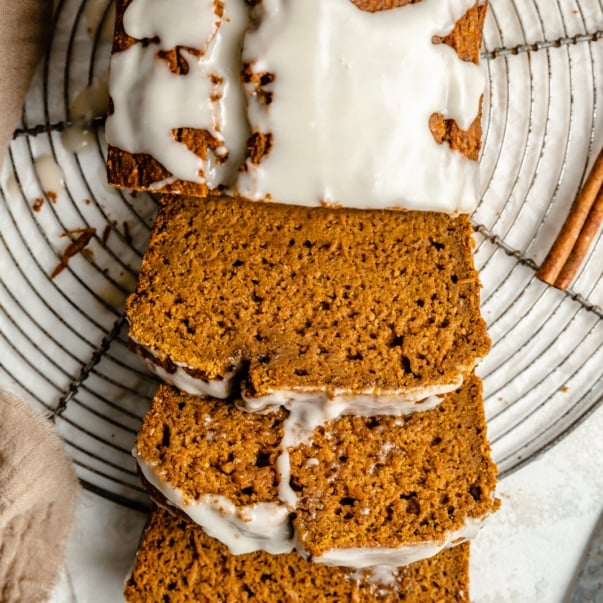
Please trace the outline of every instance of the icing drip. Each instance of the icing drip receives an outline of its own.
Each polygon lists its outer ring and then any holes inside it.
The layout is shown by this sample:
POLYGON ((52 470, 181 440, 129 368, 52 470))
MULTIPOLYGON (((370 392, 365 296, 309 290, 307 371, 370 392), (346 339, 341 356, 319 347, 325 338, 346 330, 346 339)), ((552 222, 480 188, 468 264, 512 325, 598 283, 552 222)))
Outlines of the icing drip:
POLYGON ((80 90, 70 106, 70 116, 72 120, 84 119, 89 120, 98 116, 103 116, 107 113, 107 109, 109 102, 109 95, 107 82, 96 77, 94 77, 89 85, 80 90))
POLYGON ((435 386, 428 386, 381 392, 366 391, 355 394, 343 389, 337 389, 329 394, 323 391, 311 390, 275 390, 269 394, 250 398, 243 390, 241 408, 250 412, 262 412, 283 406, 290 410, 294 409, 296 405, 311 402, 314 407, 319 408, 324 415, 324 420, 330 420, 348 414, 365 416, 388 415, 401 415, 419 411, 431 410, 441 402, 441 395, 455 390, 462 385, 463 380, 462 376, 452 383, 435 386))
POLYGON ((277 502, 266 502, 238 507, 225 497, 220 495, 206 494, 193 501, 186 499, 182 492, 157 475, 153 466, 147 463, 134 451, 133 453, 146 480, 172 504, 178 507, 211 536, 223 542, 229 549, 232 554, 242 554, 260 550, 275 554, 290 552, 293 548, 287 508, 277 502))
POLYGON ((45 193, 57 195, 64 190, 64 177, 60 167, 51 155, 43 155, 35 159, 34 166, 41 188, 45 193))
POLYGON ((18 182, 14 173, 11 173, 8 178, 6 184, 6 190, 8 194, 14 196, 18 195, 20 191, 20 187, 18 182))
POLYGON ((160 41, 147 44, 136 43, 126 50, 114 54, 111 60, 110 87, 114 110, 107 120, 106 133, 108 143, 130 153, 148 153, 158 161, 177 179, 206 184, 211 188, 233 182, 243 157, 249 133, 246 120, 244 95, 239 82, 242 37, 248 23, 248 10, 243 1, 225 2, 223 18, 216 17, 213 1, 207 0, 180 0, 168 3, 156 0, 134 0, 128 7, 123 19, 126 33, 138 38, 152 37, 160 41), (207 132, 217 145, 215 150, 208 149, 205 161, 174 138, 173 131, 182 128, 191 128, 207 132), (177 47, 181 61, 187 64, 182 74, 172 73, 167 61, 159 58, 156 52, 177 47))
POLYGON ((275 78, 261 89, 270 96, 270 102, 251 85, 248 114, 253 131, 271 135, 271 148, 256 166, 248 160, 245 172, 239 176, 238 187, 242 196, 304 205, 335 204, 363 208, 396 207, 466 213, 475 207, 478 194, 476 163, 434 141, 428 125, 430 116, 436 112, 455 120, 461 128, 467 129, 477 114, 485 82, 481 67, 462 61, 448 45, 432 43, 433 36, 446 36, 460 17, 475 4, 475 0, 429 0, 373 14, 359 9, 349 0, 263 0, 258 9, 258 28, 245 37, 244 58, 256 75, 271 73, 275 78))
POLYGON ((71 125, 62 132, 61 136, 64 146, 73 152, 79 152, 91 145, 95 139, 94 129, 89 124, 96 117, 106 115, 109 101, 109 94, 106 82, 94 77, 89 85, 80 90, 70 107, 71 125))
POLYGON ((316 428, 339 415, 341 410, 339 405, 335 404, 325 406, 318 403, 313 399, 305 399, 289 407, 289 415, 283 425, 283 437, 281 443, 281 453, 277 460, 277 470, 279 474, 279 499, 287 504, 293 510, 297 505, 297 496, 290 485, 291 470, 290 463, 289 449, 308 441, 316 428))

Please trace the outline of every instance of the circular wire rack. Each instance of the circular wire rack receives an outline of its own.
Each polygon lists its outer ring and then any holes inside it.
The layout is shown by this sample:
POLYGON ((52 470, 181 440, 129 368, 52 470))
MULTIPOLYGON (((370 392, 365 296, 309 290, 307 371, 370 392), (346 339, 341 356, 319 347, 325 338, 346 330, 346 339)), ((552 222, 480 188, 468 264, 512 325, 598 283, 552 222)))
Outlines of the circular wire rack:
MULTIPOLYGON (((127 346, 127 327, 123 310, 124 299, 133 290, 157 205, 152 196, 111 189, 105 177, 106 148, 102 117, 89 120, 90 145, 75 154, 64 143, 65 130, 74 124, 73 100, 94 81, 107 81, 112 13, 111 0, 61 0, 56 4, 50 49, 36 75, 0 177, 0 384, 29 396, 63 436, 84 487, 133 508, 146 509, 147 497, 137 478, 131 448, 157 383, 127 346), (85 233, 87 245, 52 276, 67 251, 85 233), (63 182, 57 190, 48 190, 48 167, 57 168, 63 182)), ((603 142, 603 121, 600 116, 603 93, 603 0, 491 0, 484 35, 483 58, 489 86, 484 100, 481 202, 471 218, 476 232, 475 261, 483 282, 482 307, 493 342, 492 350, 480 366, 493 455, 503 478, 547 450, 596 409, 603 399, 602 242, 598 240, 569 291, 561 291, 539 281, 535 275, 603 142)))

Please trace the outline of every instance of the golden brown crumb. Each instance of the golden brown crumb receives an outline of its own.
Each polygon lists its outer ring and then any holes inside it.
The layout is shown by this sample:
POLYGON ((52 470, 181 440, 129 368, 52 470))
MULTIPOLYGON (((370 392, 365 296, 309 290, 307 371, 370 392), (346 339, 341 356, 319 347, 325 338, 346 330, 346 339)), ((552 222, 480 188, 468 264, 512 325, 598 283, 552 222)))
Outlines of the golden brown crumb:
POLYGON ((125 586, 125 596, 128 603, 147 603, 165 601, 172 603, 195 601, 217 603, 229 602, 296 603, 311 601, 318 603, 393 603, 403 601, 410 603, 469 603, 469 545, 465 544, 445 551, 432 558, 393 572, 393 583, 388 585, 375 582, 368 573, 310 563, 296 554, 272 555, 260 552, 235 556, 230 555, 227 548, 188 522, 173 517, 165 510, 155 510, 151 515, 146 526, 132 573, 125 586))
POLYGON ((308 208, 251 202, 230 198, 164 197, 143 263, 137 291, 126 302, 132 338, 155 353, 168 371, 170 361, 185 364, 195 376, 215 379, 242 363, 249 394, 258 396, 276 389, 301 389, 332 392, 403 391, 411 388, 454 383, 488 352, 489 341, 479 309, 480 285, 471 254, 472 230, 468 217, 429 212, 308 208))

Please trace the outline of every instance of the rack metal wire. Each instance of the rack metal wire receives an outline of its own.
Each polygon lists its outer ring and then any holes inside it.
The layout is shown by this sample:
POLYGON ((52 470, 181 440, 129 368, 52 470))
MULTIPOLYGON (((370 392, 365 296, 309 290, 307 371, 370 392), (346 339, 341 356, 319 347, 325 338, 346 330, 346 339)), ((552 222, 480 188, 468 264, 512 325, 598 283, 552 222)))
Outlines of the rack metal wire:
MULTIPOLYGON (((74 122, 70 107, 77 94, 96 78, 106 81, 110 46, 103 33, 110 19, 111 0, 60 0, 56 6, 51 47, 32 87, 0 178, 0 383, 25 391, 60 431, 86 488, 129 507, 145 509, 148 501, 138 481, 130 450, 157 383, 138 358, 128 351, 123 301, 134 286, 157 204, 151 196, 114 190, 107 186, 104 168, 106 153, 102 118, 91 120, 95 142, 80 153, 70 152, 63 143, 62 132, 74 122), (60 234, 83 226, 96 228, 87 254, 78 254, 56 278, 49 277, 70 239, 60 234), (59 167, 65 183, 54 202, 35 166, 40 156, 49 156, 59 167)), ((603 286, 602 281, 603 245, 599 239, 570 291, 562 292, 539 282, 534 276, 583 180, 588 166, 603 143, 603 122, 599 113, 603 91, 603 0, 491 0, 483 42, 489 94, 485 97, 482 200, 472 218, 476 233, 475 259, 483 280, 482 303, 494 348, 479 369, 484 381, 489 431, 494 456, 503 478, 550 448, 599 406, 603 399, 603 286)))

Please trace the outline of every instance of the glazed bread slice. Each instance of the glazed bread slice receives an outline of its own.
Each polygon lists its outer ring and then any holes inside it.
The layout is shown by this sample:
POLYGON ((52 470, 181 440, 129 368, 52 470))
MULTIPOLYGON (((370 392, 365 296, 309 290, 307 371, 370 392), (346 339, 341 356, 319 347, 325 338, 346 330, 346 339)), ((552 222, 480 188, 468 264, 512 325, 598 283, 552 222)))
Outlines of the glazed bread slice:
MULTIPOLYGON (((107 165, 108 180, 113 185, 130 189, 204 196, 212 190, 224 188, 208 186, 204 181, 196 182, 176 177, 149 151, 128 152, 112 143, 110 128, 108 132, 109 142, 107 165)), ((477 160, 481 144, 481 109, 470 127, 464 130, 459 127, 454 120, 436 112, 426 126, 430 129, 436 141, 464 154, 468 159, 477 160)), ((449 35, 439 37, 433 42, 447 44, 454 49, 463 61, 478 63, 486 4, 476 3, 456 24, 449 35)), ((204 161, 219 152, 222 143, 209 128, 196 128, 182 122, 172 129, 172 137, 204 161)), ((133 46, 157 45, 161 41, 156 38, 137 38, 127 34, 124 25, 124 12, 135 0, 116 0, 116 24, 112 50, 114 58, 127 51, 133 46)), ((159 44, 155 60, 165 63, 174 75, 189 75, 191 61, 201 58, 205 51, 201 48, 164 48, 164 44, 159 44)), ((248 125, 240 128, 249 134, 247 157, 251 162, 257 160, 266 150, 266 140, 251 131, 248 125)), ((409 0, 353 0, 359 8, 369 11, 379 11, 409 4, 409 0)), ((151 66, 141 60, 135 76, 144 82, 146 68, 151 75, 151 66)), ((217 2, 212 20, 219 19, 225 9, 228 13, 230 4, 217 2)), ((245 155, 245 142, 240 149, 228 148, 231 157, 241 155, 241 166, 245 155)), ((128 109, 133 122, 140 110, 133 107, 128 109)), ((111 93, 117 98, 119 83, 113 82, 111 93)), ((242 45, 244 28, 240 29, 238 45, 242 45)), ((112 69, 117 72, 119 68, 118 61, 112 60, 112 69)), ((232 185, 232 177, 226 177, 223 185, 232 185)), ((232 67, 235 72, 243 68, 242 62, 240 67, 232 67)), ((245 119, 240 114, 237 109, 237 119, 245 119)), ((139 143, 141 148, 145 147, 145 143, 139 143)), ((175 10, 172 19, 177 19, 175 10)), ((113 103, 109 112, 113 114, 113 103)))
POLYGON ((311 400, 330 418, 343 414, 395 414, 433 407, 439 400, 433 396, 456 389, 491 345, 479 309, 480 282, 472 260, 472 229, 467 215, 452 217, 443 213, 295 208, 278 204, 255 204, 232 198, 165 197, 156 220, 137 286, 126 305, 132 347, 146 358, 163 379, 191 393, 228 397, 232 380, 238 372, 249 411, 311 400))
POLYGON ((148 519, 137 554, 134 568, 125 585, 124 595, 127 603, 156 603, 160 601, 172 603, 199 602, 215 603, 251 601, 265 603, 315 601, 319 603, 340 603, 346 601, 390 603, 401 601, 412 603, 456 603, 469 601, 469 545, 465 544, 445 551, 430 559, 389 572, 381 577, 370 572, 328 567, 310 563, 294 553, 275 556, 260 552, 237 556, 232 556, 226 547, 189 522, 175 517, 163 510, 154 510, 148 519))
POLYGON ((436 409, 405 417, 343 417, 320 427, 303 429, 290 423, 285 410, 266 414, 245 413, 231 403, 194 397, 161 385, 136 442, 136 455, 142 475, 157 500, 180 510, 199 523, 209 534, 225 542, 234 554, 263 550, 275 553, 290 552, 294 547, 306 557, 321 563, 353 567, 388 565, 394 568, 436 554, 439 550, 474 536, 485 518, 499 507, 495 498, 496 468, 490 457, 479 378, 472 376, 458 392, 451 393, 436 409))

